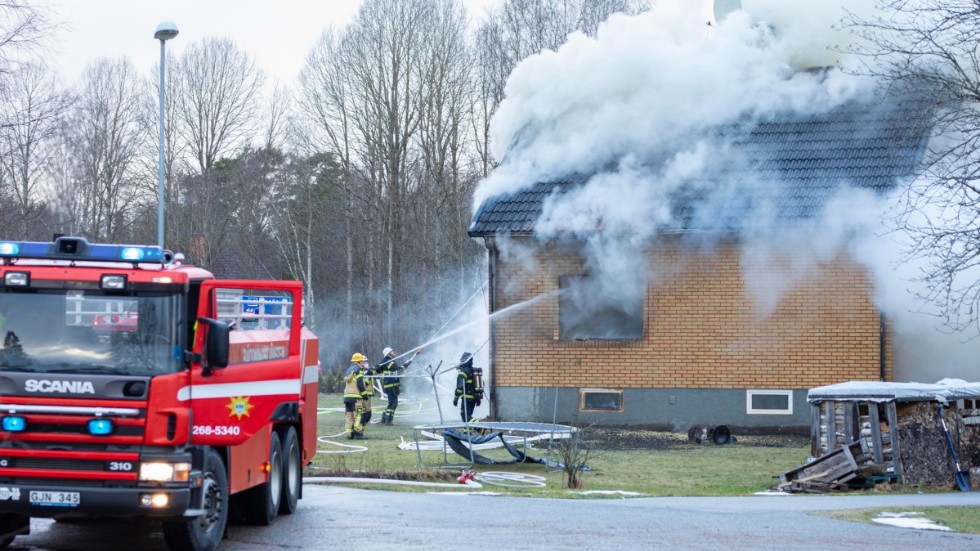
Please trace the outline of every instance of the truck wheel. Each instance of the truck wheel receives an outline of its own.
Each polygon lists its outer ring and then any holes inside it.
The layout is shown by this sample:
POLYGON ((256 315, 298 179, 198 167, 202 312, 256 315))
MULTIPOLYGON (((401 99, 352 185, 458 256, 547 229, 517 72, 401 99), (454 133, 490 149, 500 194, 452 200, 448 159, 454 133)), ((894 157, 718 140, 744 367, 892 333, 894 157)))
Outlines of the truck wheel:
POLYGON ((270 437, 269 454, 269 466, 268 481, 248 490, 244 497, 244 511, 246 523, 263 526, 271 524, 275 519, 279 511, 282 494, 283 471, 281 442, 278 434, 273 430, 270 437))
POLYGON ((302 482, 302 462, 300 444, 294 427, 289 427, 285 435, 285 439, 283 443, 283 478, 281 503, 279 509, 279 514, 293 514, 297 508, 302 482))
POLYGON ((207 448, 204 461, 203 502, 204 514, 195 518, 164 522, 163 528, 165 539, 171 549, 186 549, 196 551, 214 551, 221 542, 228 519, 228 505, 229 493, 227 471, 220 455, 213 448, 207 448))

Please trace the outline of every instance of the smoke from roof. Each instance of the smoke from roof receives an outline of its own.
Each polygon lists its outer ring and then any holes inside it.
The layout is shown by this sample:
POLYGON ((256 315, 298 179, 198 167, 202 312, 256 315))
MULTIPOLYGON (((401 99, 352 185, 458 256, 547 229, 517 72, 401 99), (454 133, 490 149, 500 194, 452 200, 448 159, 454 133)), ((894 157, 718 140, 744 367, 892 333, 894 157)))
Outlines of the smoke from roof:
MULTIPOLYGON (((818 2, 795 0, 750 0, 713 22, 710 1, 693 8, 690 0, 660 0, 648 12, 634 17, 615 15, 600 27, 595 39, 576 33, 556 52, 546 51, 522 61, 507 80, 506 97, 492 123, 495 153, 502 163, 479 187, 474 197, 476 208, 490 196, 516 191, 536 183, 590 174, 583 185, 548 200, 534 230, 542 239, 573 235, 587 243, 583 250, 590 273, 616 283, 597 287, 629 290, 627 274, 646 274, 632 279, 638 289, 651 277, 642 249, 651 239, 678 224, 674 198, 695 191, 705 199, 691 219, 715 220, 734 201, 752 204, 751 216, 730 225, 742 238, 744 271, 757 286, 748 288, 762 316, 772 311, 782 294, 803 279, 809 267, 847 253, 868 268, 875 285, 875 301, 893 323, 897 343, 933 358, 928 365, 918 362, 898 367, 897 379, 933 382, 946 375, 980 380, 980 375, 968 358, 976 357, 977 343, 967 345, 936 330, 934 318, 913 313, 924 308, 908 290, 914 265, 901 263, 902 237, 884 227, 892 199, 843 185, 807 223, 791 228, 777 224, 774 208, 759 192, 759 182, 742 171, 735 177, 701 181, 698 174, 722 174, 740 161, 713 129, 741 125, 787 113, 803 115, 824 113, 851 100, 872 101, 874 82, 839 69, 849 61, 838 57, 838 47, 851 37, 832 28, 844 15, 844 6, 853 12, 870 11, 873 0, 818 2)), ((919 357, 903 349, 898 356, 916 361, 919 357)))

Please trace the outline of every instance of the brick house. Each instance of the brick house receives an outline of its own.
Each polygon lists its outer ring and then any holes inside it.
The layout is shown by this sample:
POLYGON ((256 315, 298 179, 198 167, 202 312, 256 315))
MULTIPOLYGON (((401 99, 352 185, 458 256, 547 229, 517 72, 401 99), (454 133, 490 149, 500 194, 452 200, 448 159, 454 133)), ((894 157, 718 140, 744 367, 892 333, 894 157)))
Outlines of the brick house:
MULTIPOLYGON (((689 190, 678 191, 671 206, 679 223, 643 244, 644 262, 653 275, 639 294, 614 307, 601 306, 579 318, 576 288, 592 277, 578 236, 540 235, 536 226, 544 205, 581 185, 584 178, 572 177, 533 183, 519 191, 490 197, 478 207, 467 233, 483 241, 488 250, 491 318, 488 387, 492 416, 505 420, 641 426, 682 432, 699 425, 726 425, 734 429, 809 432, 811 417, 805 394, 809 388, 851 380, 892 380, 894 361, 887 320, 872 301, 872 283, 864 268, 843 252, 810 263, 797 284, 785 291, 763 316, 746 288, 766 283, 746 280, 741 234, 727 222, 745 214, 746 203, 735 201, 709 219, 693 215, 702 196, 689 190), (714 236, 711 248, 697 245, 706 233, 714 236)), ((785 115, 753 124, 714 130, 743 162, 700 175, 702 179, 752 177, 783 224, 812 218, 841 186, 884 193, 913 172, 922 156, 931 125, 931 102, 925 95, 885 101, 852 101, 820 115, 785 115)))

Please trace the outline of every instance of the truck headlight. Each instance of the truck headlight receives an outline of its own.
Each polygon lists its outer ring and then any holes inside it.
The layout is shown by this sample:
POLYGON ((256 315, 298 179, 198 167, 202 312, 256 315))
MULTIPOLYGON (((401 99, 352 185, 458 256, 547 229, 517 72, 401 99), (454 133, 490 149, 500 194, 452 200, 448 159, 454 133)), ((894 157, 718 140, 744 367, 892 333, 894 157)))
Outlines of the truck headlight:
POLYGON ((191 468, 190 463, 182 462, 177 463, 165 462, 144 462, 140 464, 139 480, 153 482, 185 482, 189 480, 189 475, 191 468))

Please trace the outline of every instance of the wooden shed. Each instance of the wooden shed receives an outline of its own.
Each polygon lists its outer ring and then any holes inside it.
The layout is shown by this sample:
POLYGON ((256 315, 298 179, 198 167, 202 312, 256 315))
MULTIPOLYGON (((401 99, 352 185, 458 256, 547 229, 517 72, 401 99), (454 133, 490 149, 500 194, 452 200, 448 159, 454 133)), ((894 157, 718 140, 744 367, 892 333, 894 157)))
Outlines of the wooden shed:
POLYGON ((807 399, 811 406, 811 456, 816 460, 842 450, 846 456, 861 455, 870 471, 898 479, 907 484, 947 485, 953 483, 956 467, 939 416, 941 410, 949 430, 949 435, 963 470, 969 470, 975 479, 980 471, 980 384, 953 379, 946 379, 934 384, 854 381, 814 388, 809 391, 807 399))

